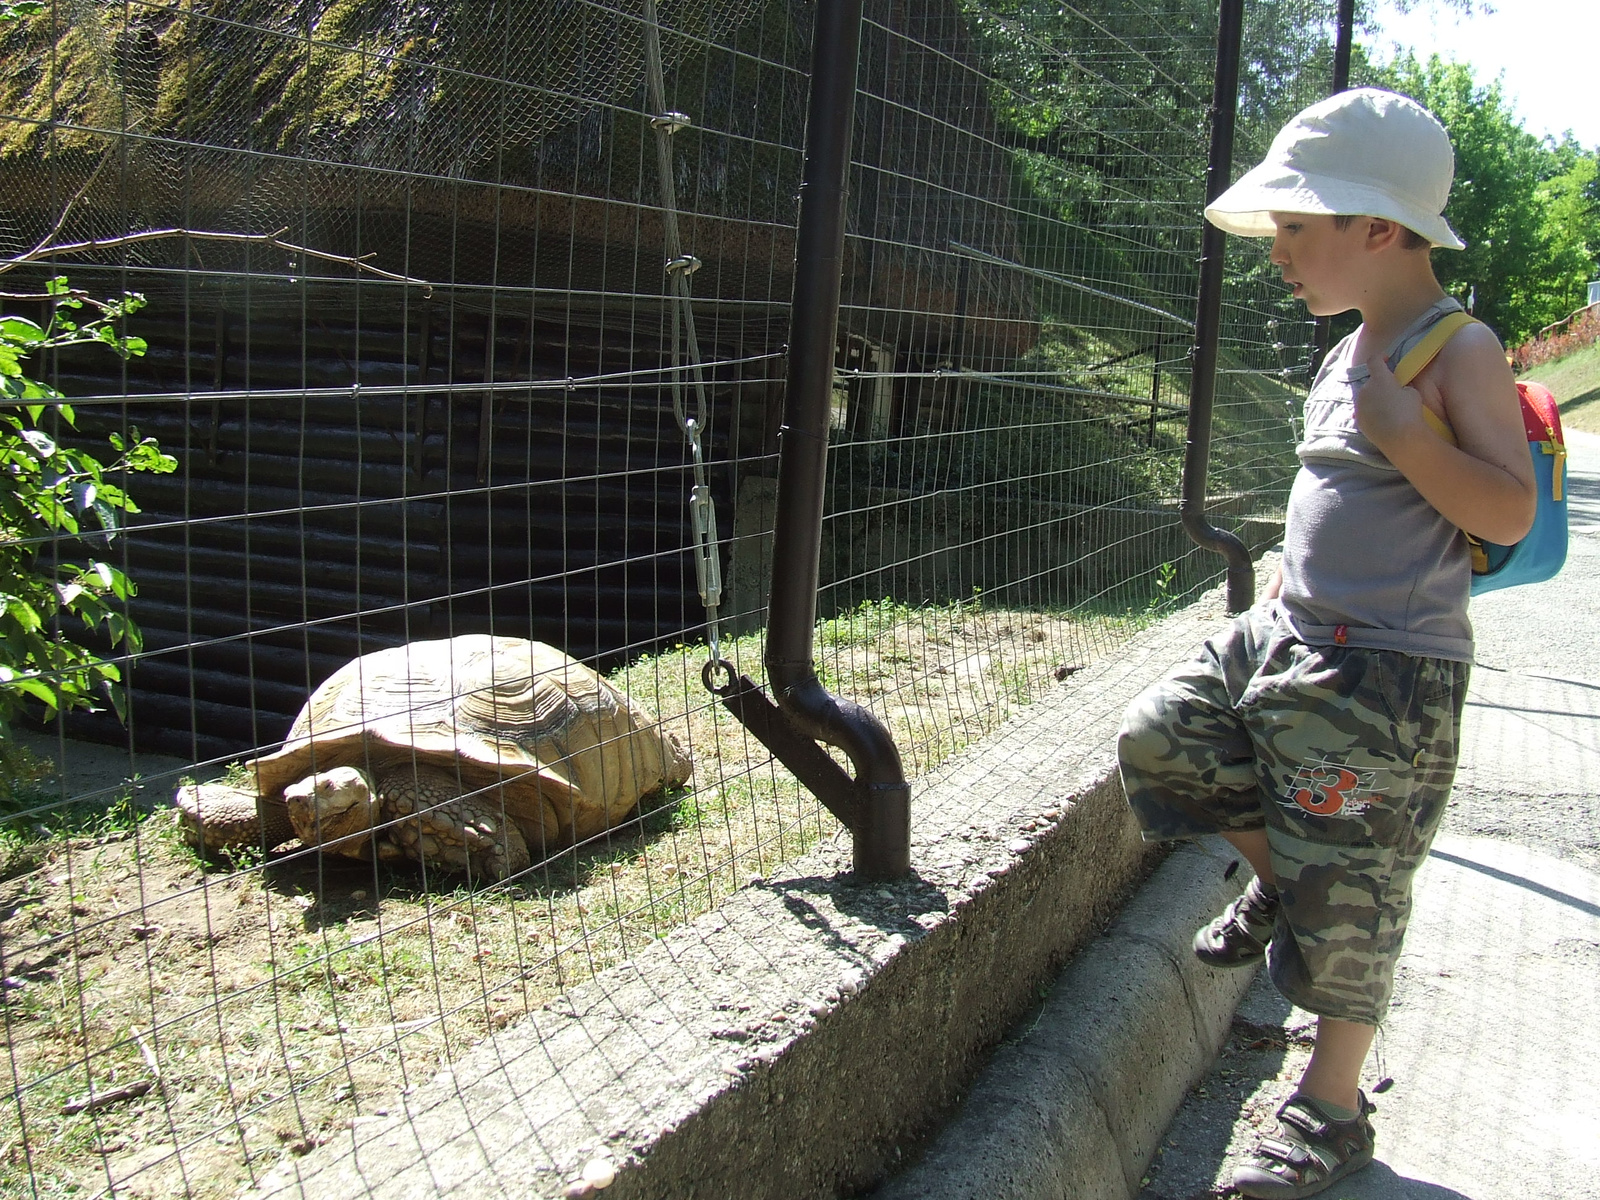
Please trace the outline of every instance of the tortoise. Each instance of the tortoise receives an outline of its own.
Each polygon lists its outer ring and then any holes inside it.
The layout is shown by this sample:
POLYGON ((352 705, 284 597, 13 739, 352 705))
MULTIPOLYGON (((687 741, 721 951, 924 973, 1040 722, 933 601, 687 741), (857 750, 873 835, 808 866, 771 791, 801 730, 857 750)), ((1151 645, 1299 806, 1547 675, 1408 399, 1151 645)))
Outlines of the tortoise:
POLYGON ((270 848, 293 836, 327 854, 412 861, 494 880, 513 874, 554 849, 586 839, 622 821, 646 793, 687 781, 691 764, 678 743, 643 709, 595 673, 554 647, 521 638, 465 635, 382 649, 351 661, 317 687, 295 721, 282 748, 244 764, 255 791, 212 784, 181 788, 175 800, 190 843, 208 852, 249 845, 270 848))

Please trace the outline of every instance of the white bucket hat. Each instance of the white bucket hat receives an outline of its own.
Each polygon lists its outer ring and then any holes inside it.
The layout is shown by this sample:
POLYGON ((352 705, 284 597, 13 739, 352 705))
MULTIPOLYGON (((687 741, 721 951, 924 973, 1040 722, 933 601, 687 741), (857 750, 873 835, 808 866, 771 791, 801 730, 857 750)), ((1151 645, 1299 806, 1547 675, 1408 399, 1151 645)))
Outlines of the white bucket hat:
POLYGON ((1466 247, 1442 216, 1454 175, 1454 156, 1446 129, 1423 107, 1403 95, 1371 87, 1341 92, 1303 110, 1282 129, 1272 143, 1264 162, 1245 174, 1205 210, 1206 218, 1227 232, 1250 237, 1274 236, 1271 211, 1383 217, 1397 221, 1439 247, 1460 250, 1466 247))

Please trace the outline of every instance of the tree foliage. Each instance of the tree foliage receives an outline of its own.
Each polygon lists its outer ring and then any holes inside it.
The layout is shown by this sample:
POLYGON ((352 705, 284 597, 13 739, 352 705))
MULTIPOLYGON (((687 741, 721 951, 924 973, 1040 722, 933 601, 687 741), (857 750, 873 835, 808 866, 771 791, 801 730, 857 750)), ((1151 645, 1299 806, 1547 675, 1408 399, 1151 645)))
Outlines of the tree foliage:
POLYGON ((1414 98, 1434 112, 1449 131, 1456 154, 1456 177, 1445 215, 1467 243, 1466 251, 1435 253, 1434 266, 1442 284, 1459 298, 1475 297, 1474 313, 1494 328, 1508 345, 1515 345, 1582 305, 1600 245, 1600 212, 1597 208, 1596 157, 1568 138, 1560 143, 1531 135, 1505 100, 1500 82, 1479 83, 1468 65, 1406 55, 1385 67, 1363 64, 1361 81, 1394 89, 1414 98))
MULTIPOLYGON (((995 77, 990 99, 1001 135, 1013 148, 1019 212, 1038 211, 1042 218, 1026 237, 1041 264, 1089 279, 1117 280, 1156 299, 1173 287, 1171 263, 1193 252, 1198 226, 1176 216, 1199 208, 1196 180, 1203 169, 1204 131, 1214 71, 1215 0, 1171 0, 1156 6, 1129 0, 1072 6, 1052 0, 961 0, 995 77)), ((1384 86, 1411 95, 1437 114, 1452 134, 1458 173, 1446 215, 1468 243, 1467 251, 1433 256, 1441 281, 1513 345, 1582 305, 1600 247, 1600 178, 1595 151, 1531 135, 1508 104, 1499 81, 1480 83, 1469 66, 1406 55, 1384 67, 1371 62, 1356 45, 1351 83, 1384 86)), ((1238 106, 1237 156, 1243 166, 1256 160, 1285 119, 1332 88, 1335 5, 1328 0, 1279 0, 1247 6, 1238 106)), ((1357 0, 1356 26, 1371 30, 1374 4, 1357 0)), ((1235 270, 1271 274, 1247 255, 1235 270)), ((1471 13, 1474 0, 1445 0, 1450 8, 1471 13)))
MULTIPOLYGON (((125 654, 138 653, 140 632, 124 610, 136 587, 104 554, 120 531, 123 515, 139 511, 122 484, 129 472, 172 472, 177 461, 135 430, 109 438, 113 455, 104 461, 87 450, 63 443, 60 434, 74 426, 76 413, 57 390, 30 374, 27 360, 42 353, 83 344, 100 345, 125 358, 145 353, 145 342, 120 332, 121 320, 144 305, 143 297, 127 292, 117 299, 95 300, 70 288, 65 277, 47 283, 49 318, 43 325, 20 315, 0 315, 0 603, 0 739, 5 739, 15 718, 32 704, 47 714, 109 705, 124 714, 122 672, 115 662, 62 635, 74 620, 125 654), (63 561, 60 551, 75 542, 81 562, 63 561)), ((11 758, 0 751, 0 775, 11 758)))

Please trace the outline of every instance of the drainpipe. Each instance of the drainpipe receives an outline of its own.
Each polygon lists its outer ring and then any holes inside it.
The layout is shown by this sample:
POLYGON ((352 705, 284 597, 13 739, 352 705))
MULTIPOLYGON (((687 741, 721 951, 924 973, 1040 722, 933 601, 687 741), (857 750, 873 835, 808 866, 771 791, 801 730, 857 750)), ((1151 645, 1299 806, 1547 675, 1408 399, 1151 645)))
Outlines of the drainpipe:
POLYGON ((732 712, 852 830, 855 874, 866 881, 902 877, 910 872, 910 790, 897 748, 886 727, 864 707, 826 692, 815 672, 813 641, 816 614, 827 452, 845 234, 845 199, 853 128, 863 0, 818 0, 815 9, 812 69, 800 201, 787 382, 780 439, 771 596, 765 662, 775 710, 748 678, 735 679, 717 691, 732 712), (843 749, 856 770, 853 780, 814 742, 820 741, 843 749))
MULTIPOLYGON (((1336 23, 1336 41, 1331 95, 1348 89, 1353 38, 1354 0, 1340 0, 1336 23)), ((1331 347, 1331 317, 1318 317, 1315 324, 1313 351, 1308 374, 1314 380, 1331 347)))
MULTIPOLYGON (((1196 341, 1191 357, 1192 377, 1180 509, 1183 526, 1193 541, 1204 548, 1223 554, 1227 560, 1227 607, 1230 613, 1242 612, 1254 603, 1254 569, 1248 550, 1236 535, 1213 527, 1205 516, 1207 475, 1218 352, 1225 253, 1225 233, 1203 219, 1199 285, 1197 298, 1196 341)), ((1243 18, 1243 0, 1222 0, 1218 36, 1217 66, 1212 107, 1212 127, 1206 183, 1206 204, 1210 203, 1226 189, 1231 171, 1243 18)))

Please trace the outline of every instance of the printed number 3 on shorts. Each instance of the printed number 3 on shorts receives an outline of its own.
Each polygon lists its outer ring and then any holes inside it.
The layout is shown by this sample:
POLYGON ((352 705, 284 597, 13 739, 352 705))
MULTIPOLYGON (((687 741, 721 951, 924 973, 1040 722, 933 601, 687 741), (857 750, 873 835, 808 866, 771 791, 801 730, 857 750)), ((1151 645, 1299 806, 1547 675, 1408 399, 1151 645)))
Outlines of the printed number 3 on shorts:
POLYGON ((1289 785, 1289 796, 1295 806, 1310 814, 1323 817, 1359 815, 1366 812, 1373 801, 1378 770, 1355 770, 1346 765, 1326 760, 1303 763, 1297 770, 1289 785))

